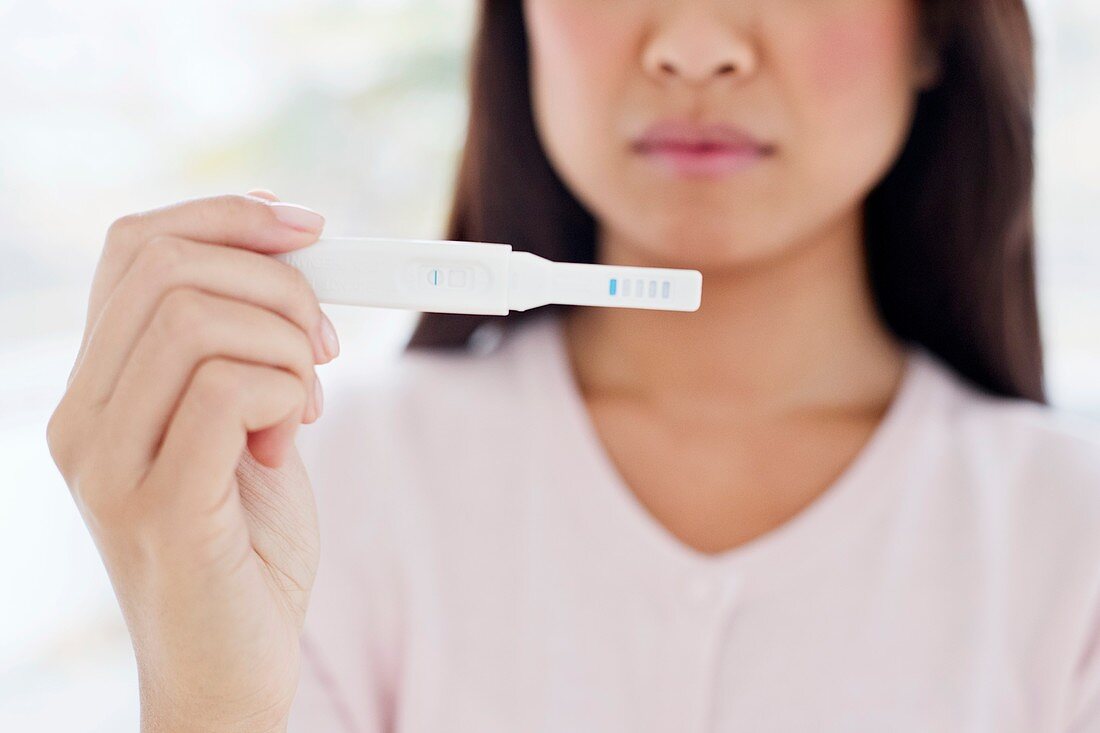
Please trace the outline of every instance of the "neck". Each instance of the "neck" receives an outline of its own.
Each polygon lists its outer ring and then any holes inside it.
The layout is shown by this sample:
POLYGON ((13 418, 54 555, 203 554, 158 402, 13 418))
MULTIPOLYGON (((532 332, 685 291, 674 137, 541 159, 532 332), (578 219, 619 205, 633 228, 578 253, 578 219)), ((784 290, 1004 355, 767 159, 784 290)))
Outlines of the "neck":
MULTIPOLYGON (((769 412, 819 408, 882 407, 891 399, 904 367, 904 351, 878 318, 863 265, 861 218, 854 214, 824 233, 770 260, 704 271, 703 297, 698 311, 685 313, 619 308, 572 308, 567 314, 565 331, 578 383, 586 393, 610 393, 637 398, 679 415, 732 410, 769 412)), ((643 266, 653 264, 639 247, 602 232, 597 243, 598 262, 643 266)))

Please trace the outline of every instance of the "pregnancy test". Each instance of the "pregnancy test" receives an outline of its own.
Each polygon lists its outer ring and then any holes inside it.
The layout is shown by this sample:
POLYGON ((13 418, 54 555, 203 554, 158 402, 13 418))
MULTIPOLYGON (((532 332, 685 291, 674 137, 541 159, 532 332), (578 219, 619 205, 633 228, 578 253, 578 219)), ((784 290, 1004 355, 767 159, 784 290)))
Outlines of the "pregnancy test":
POLYGON ((308 247, 272 256, 298 269, 312 285, 319 302, 449 313, 498 315, 553 304, 633 308, 674 311, 696 311, 700 305, 702 276, 697 270, 557 262, 500 243, 361 237, 324 237, 308 247))

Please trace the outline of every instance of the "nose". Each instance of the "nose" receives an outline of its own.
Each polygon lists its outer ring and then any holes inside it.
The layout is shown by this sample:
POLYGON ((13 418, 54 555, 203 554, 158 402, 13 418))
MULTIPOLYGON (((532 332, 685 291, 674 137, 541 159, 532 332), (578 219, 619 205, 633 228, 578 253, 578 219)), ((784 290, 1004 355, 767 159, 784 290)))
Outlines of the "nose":
POLYGON ((717 78, 743 79, 754 74, 757 63, 757 53, 753 40, 742 30, 707 14, 697 13, 683 13, 662 23, 644 47, 643 64, 648 74, 660 82, 679 81, 698 84, 717 78))

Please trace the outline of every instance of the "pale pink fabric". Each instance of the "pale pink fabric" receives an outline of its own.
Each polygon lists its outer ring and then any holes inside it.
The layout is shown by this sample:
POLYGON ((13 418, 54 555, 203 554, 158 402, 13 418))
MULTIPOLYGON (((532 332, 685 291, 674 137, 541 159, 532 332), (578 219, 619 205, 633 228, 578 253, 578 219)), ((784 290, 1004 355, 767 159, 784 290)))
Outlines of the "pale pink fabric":
POLYGON ((328 392, 324 419, 302 429, 298 439, 313 479, 321 518, 322 558, 303 643, 306 661, 289 731, 405 732, 672 731, 1087 733, 1100 730, 1100 450, 1090 424, 1027 403, 986 397, 968 387, 928 352, 913 349, 903 387, 883 423, 849 469, 817 501, 779 529, 720 556, 703 556, 675 540, 632 496, 597 438, 568 366, 557 316, 543 316, 474 354, 405 354, 384 369, 328 392))

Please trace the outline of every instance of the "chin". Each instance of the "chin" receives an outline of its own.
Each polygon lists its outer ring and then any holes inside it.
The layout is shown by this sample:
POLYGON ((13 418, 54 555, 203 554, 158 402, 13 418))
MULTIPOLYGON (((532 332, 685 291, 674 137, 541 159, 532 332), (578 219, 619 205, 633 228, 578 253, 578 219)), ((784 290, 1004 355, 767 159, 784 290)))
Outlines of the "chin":
POLYGON ((703 220, 699 218, 665 217, 658 219, 639 216, 631 221, 628 228, 622 228, 624 245, 617 248, 619 252, 630 251, 630 258, 645 266, 668 267, 707 270, 734 268, 759 262, 777 253, 781 244, 764 241, 759 232, 750 231, 725 217, 703 220))

